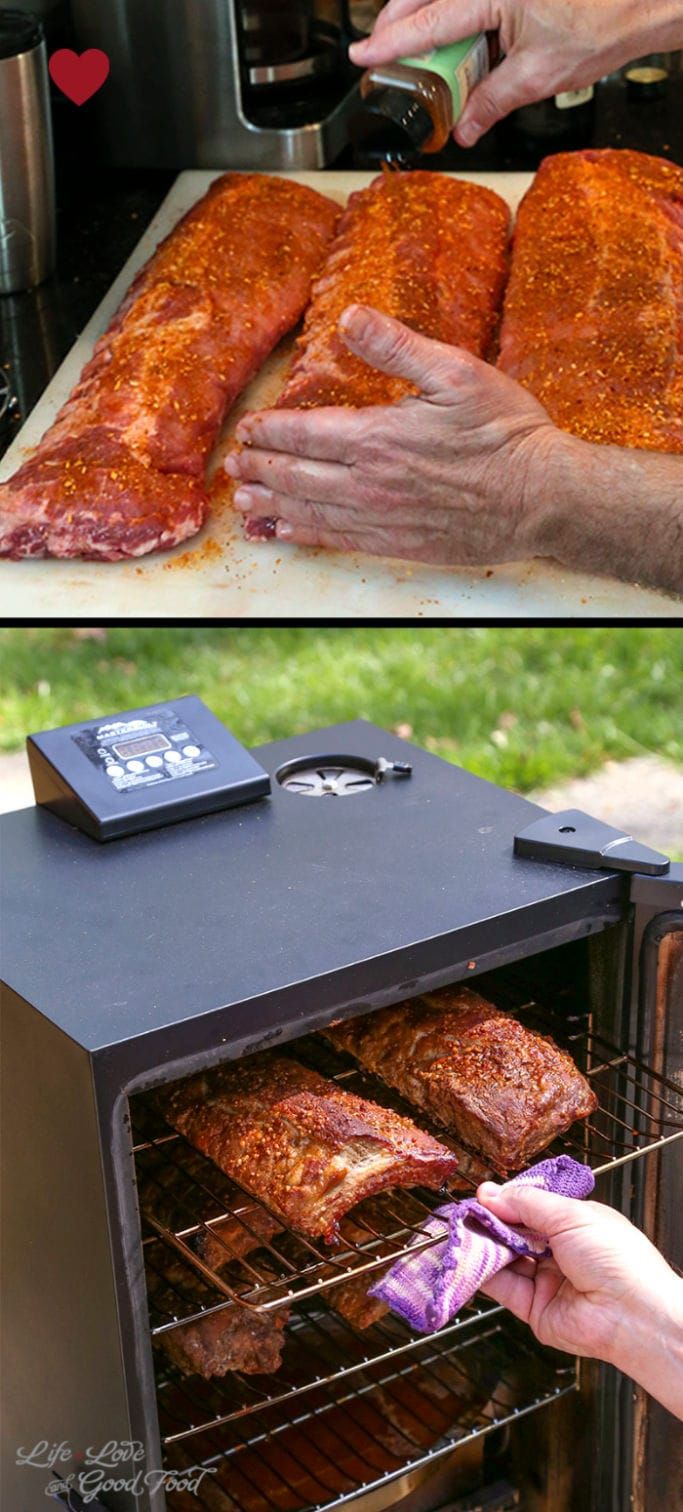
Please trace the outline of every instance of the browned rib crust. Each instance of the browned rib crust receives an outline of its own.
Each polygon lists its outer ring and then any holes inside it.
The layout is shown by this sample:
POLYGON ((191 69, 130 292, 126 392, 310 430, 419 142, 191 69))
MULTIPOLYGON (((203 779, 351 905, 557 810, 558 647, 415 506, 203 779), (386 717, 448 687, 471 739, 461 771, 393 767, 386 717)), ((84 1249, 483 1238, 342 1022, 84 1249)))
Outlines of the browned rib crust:
POLYGON ((258 1197, 283 1221, 305 1235, 336 1241, 339 1221, 348 1210, 365 1197, 390 1187, 420 1184, 438 1189, 457 1167, 457 1157, 407 1119, 343 1090, 317 1073, 286 1058, 266 1053, 180 1082, 159 1096, 162 1110, 168 1121, 234 1180, 258 1197))
POLYGON ((190 1324, 185 1324, 161 1336, 165 1352, 183 1374, 199 1374, 205 1379, 223 1376, 229 1371, 240 1371, 247 1374, 274 1373, 280 1366, 284 1341, 283 1332, 290 1310, 284 1307, 262 1315, 237 1303, 190 1324))
MULTIPOLYGON (((205 1379, 224 1375, 229 1371, 240 1371, 246 1374, 273 1373, 279 1368, 284 1340, 283 1331, 290 1315, 288 1306, 261 1315, 236 1302, 189 1323, 183 1324, 160 1335, 159 1343, 169 1358, 184 1375, 199 1374, 205 1379)), ((161 1261, 157 1258, 149 1277, 149 1284, 156 1303, 172 1316, 183 1306, 187 1312, 200 1311, 201 1302, 192 1298, 192 1269, 175 1255, 164 1252, 161 1261)))
POLYGON ((591 1113, 598 1104, 594 1093, 571 1059, 548 1038, 531 1031, 468 988, 451 988, 356 1019, 327 1032, 328 1039, 432 1116, 502 1171, 518 1169, 576 1120, 591 1113))
POLYGON ((345 1319, 354 1329, 365 1330, 381 1320, 389 1310, 388 1305, 378 1298, 370 1297, 368 1291, 383 1275, 387 1267, 353 1277, 347 1281, 333 1287, 324 1296, 330 1308, 345 1319))

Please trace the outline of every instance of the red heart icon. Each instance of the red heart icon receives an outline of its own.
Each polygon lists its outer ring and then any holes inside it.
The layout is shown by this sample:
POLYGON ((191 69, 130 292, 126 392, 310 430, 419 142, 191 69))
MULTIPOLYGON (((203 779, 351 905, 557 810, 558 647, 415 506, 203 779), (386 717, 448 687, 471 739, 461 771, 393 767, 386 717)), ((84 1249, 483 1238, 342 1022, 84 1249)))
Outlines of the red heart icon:
POLYGON ((79 55, 71 49, 61 49, 52 54, 49 61, 49 70, 51 78, 58 88, 76 105, 82 105, 96 93, 104 83, 110 73, 110 63, 107 54, 100 49, 92 48, 79 55))

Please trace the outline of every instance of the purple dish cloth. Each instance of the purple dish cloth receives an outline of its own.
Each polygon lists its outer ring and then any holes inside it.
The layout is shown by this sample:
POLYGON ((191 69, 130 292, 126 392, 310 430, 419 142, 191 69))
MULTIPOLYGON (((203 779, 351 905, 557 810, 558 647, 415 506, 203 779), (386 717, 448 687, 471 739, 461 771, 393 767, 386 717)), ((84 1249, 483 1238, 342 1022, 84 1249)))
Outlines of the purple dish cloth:
MULTIPOLYGON (((443 1242, 400 1260, 369 1290, 369 1296, 380 1299, 418 1332, 433 1332, 448 1323, 487 1280, 519 1256, 545 1257, 551 1253, 546 1239, 527 1230, 522 1232, 503 1223, 473 1197, 439 1207, 423 1227, 420 1234, 443 1235, 443 1242)), ((553 1193, 576 1198, 586 1198, 594 1189, 594 1178, 590 1168, 565 1154, 539 1162, 521 1173, 510 1185, 531 1185, 553 1193)))

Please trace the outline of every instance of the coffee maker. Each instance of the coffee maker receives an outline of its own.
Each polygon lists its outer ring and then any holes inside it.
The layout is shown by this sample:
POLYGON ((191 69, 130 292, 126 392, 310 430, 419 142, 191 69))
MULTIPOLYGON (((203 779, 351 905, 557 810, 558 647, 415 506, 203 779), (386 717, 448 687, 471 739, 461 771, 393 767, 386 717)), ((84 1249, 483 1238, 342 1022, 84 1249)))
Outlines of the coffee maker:
POLYGON ((222 167, 286 169, 321 168, 336 158, 348 140, 348 121, 357 108, 359 71, 348 62, 348 43, 361 33, 353 23, 350 0, 105 0, 70 0, 75 43, 79 50, 97 46, 109 54, 111 76, 92 106, 107 161, 117 164, 167 168, 222 167))

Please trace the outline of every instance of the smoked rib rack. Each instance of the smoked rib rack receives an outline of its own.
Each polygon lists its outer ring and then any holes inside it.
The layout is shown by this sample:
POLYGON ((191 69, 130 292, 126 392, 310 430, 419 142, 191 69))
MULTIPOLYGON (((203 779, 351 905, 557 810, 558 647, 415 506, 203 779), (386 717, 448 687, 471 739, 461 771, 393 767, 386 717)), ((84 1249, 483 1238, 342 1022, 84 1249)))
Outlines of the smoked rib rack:
MULTIPOLYGON (((172 1311, 151 1306, 151 1330, 157 1334, 233 1300, 265 1311, 322 1294, 351 1275, 371 1274, 408 1252, 430 1212, 448 1195, 419 1189, 387 1192, 373 1200, 373 1214, 381 1214, 381 1222, 357 1220, 367 1233, 363 1240, 345 1241, 335 1248, 303 1238, 284 1226, 249 1254, 234 1258, 226 1245, 229 1277, 207 1265, 195 1247, 199 1236, 211 1234, 230 1213, 249 1240, 259 1236, 263 1212, 256 1200, 241 1190, 164 1123, 148 1095, 138 1095, 133 1109, 134 1145, 139 1181, 148 1193, 159 1190, 158 1218, 149 1199, 143 1214, 143 1246, 163 1273, 163 1252, 184 1259, 191 1284, 172 1311), (169 1211, 169 1185, 174 1193, 169 1211)), ((627 1052, 617 1048, 592 1030, 587 1020, 552 1012, 532 1000, 514 1003, 514 1014, 531 1027, 549 1033, 568 1049, 598 1095, 598 1110, 554 1141, 547 1153, 566 1152, 590 1164, 597 1177, 683 1135, 683 1120, 678 1089, 627 1052)), ((289 1048, 303 1060, 367 1098, 408 1113, 425 1127, 426 1121, 374 1077, 364 1073, 316 1036, 297 1041, 289 1048)), ((480 1160, 459 1149, 460 1165, 449 1192, 468 1196, 489 1173, 480 1160)), ((499 1006, 513 1006, 503 1002, 499 986, 495 994, 499 1006)), ((424 1248, 435 1241, 416 1239, 424 1248)), ((432 1129, 443 1140, 443 1129, 432 1129)))

